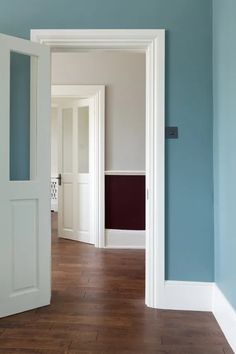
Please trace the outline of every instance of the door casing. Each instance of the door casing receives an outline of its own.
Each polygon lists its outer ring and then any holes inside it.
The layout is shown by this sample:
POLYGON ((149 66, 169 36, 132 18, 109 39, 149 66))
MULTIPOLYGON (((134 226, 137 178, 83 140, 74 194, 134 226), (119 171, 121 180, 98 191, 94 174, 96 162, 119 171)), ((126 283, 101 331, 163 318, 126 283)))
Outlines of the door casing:
MULTIPOLYGON (((146 251, 145 264, 146 268, 145 287, 145 302, 147 306, 155 308, 165 308, 167 301, 165 294, 166 292, 165 269, 165 195, 165 169, 164 165, 165 161, 165 136, 164 132, 165 122, 165 30, 161 29, 146 29, 132 30, 111 29, 102 30, 98 29, 90 30, 82 30, 78 29, 72 30, 63 29, 55 30, 44 30, 31 30, 31 40, 50 46, 52 51, 62 52, 69 51, 112 51, 118 50, 123 51, 144 52, 146 55, 146 251)), ((104 176, 100 175, 101 190, 104 191, 104 176)), ((104 228, 100 222, 100 232, 104 234, 104 228)), ((104 207, 101 214, 104 219, 104 207)), ((100 145, 100 149, 104 149, 104 145, 100 145)), ((104 170, 104 164, 100 171, 104 170)))

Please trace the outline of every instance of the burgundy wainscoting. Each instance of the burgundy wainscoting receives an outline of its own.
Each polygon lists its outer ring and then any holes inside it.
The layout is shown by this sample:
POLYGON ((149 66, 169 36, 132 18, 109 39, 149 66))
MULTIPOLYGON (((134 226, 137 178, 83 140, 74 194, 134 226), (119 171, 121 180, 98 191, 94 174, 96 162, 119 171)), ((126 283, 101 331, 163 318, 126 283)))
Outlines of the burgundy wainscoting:
POLYGON ((135 175, 107 175, 105 178, 105 227, 108 229, 141 230, 145 230, 145 176, 135 175))

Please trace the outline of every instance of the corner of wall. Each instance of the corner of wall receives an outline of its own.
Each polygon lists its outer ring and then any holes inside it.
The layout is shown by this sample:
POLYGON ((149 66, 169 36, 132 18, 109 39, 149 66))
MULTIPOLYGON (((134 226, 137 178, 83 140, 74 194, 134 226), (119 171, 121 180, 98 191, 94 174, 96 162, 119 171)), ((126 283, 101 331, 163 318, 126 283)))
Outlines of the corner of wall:
POLYGON ((236 312, 224 295, 218 286, 215 284, 213 288, 213 299, 212 303, 213 307, 213 313, 226 338, 234 352, 236 353, 236 335, 235 337, 236 331, 236 312))

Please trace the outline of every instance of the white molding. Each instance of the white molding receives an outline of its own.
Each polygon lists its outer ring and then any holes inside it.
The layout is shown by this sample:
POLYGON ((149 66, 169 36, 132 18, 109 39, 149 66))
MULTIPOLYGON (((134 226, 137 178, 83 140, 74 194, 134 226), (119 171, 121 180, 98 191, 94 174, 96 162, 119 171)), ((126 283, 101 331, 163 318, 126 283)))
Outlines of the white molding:
POLYGON ((209 282, 201 282, 179 281, 165 281, 165 297, 162 308, 167 309, 177 310, 202 311, 212 311, 212 301, 213 283, 209 282))
POLYGON ((101 85, 52 85, 51 90, 51 94, 52 98, 70 98, 83 99, 88 98, 93 100, 94 114, 92 114, 93 118, 94 118, 91 125, 90 133, 92 137, 91 141, 94 143, 90 147, 90 192, 90 225, 91 239, 95 246, 96 247, 103 248, 105 244, 105 238, 104 231, 105 227, 104 220, 104 207, 105 203, 104 198, 105 185, 104 187, 105 143, 105 137, 104 133, 105 127, 105 86, 101 85))
MULTIPOLYGON (((146 169, 146 227, 146 259, 145 294, 145 302, 149 307, 162 308, 164 304, 165 278, 165 220, 164 215, 165 211, 164 194, 165 189, 164 176, 165 170, 164 166, 165 128, 165 114, 164 110, 165 104, 165 30, 161 29, 140 29, 136 30, 132 29, 121 29, 65 30, 51 30, 46 29, 42 30, 31 30, 31 40, 50 46, 52 51, 92 51, 101 50, 142 51, 146 53, 146 169)), ((100 232, 104 232, 104 229, 100 223, 100 232)), ((104 131, 99 138, 103 141, 104 135, 104 131)), ((103 168, 103 175, 101 176, 104 184, 104 165, 103 168)), ((104 219, 104 207, 101 211, 104 219)), ((99 192, 103 193, 104 189, 99 192)))
POLYGON ((149 307, 162 308, 164 299, 165 283, 165 178, 165 120, 165 31, 159 31, 149 45, 146 54, 146 169, 146 259, 146 280, 145 295, 146 303, 149 307))
POLYGON ((236 311, 229 302, 224 295, 217 285, 215 283, 213 293, 213 313, 223 332, 233 351, 236 353, 236 311))
POLYGON ((110 229, 106 229, 105 232, 105 242, 106 248, 117 249, 145 249, 145 230, 130 230, 110 229))
POLYGON ((149 46, 157 39, 159 40, 166 30, 163 29, 31 29, 31 40, 43 44, 49 45, 52 51, 63 52, 88 51, 103 50, 107 51, 112 50, 116 50, 140 52, 147 52, 149 46))
POLYGON ((134 171, 128 170, 130 171, 120 170, 107 170, 106 172, 105 170, 105 175, 111 175, 120 176, 118 175, 125 176, 145 176, 146 174, 146 172, 144 171, 138 171, 132 170, 134 171))

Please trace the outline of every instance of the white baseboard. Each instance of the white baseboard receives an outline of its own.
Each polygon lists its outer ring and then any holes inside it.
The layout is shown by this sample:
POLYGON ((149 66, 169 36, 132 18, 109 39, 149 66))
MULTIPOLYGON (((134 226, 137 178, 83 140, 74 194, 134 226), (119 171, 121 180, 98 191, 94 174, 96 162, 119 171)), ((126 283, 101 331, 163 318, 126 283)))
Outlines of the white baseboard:
POLYGON ((212 311, 232 349, 236 354, 236 312, 229 302, 215 283, 193 282, 171 281, 165 281, 163 297, 163 306, 160 307, 164 309, 199 311, 212 311))
POLYGON ((105 232, 105 242, 106 248, 127 249, 145 249, 145 230, 126 230, 110 229, 106 229, 105 232))
POLYGON ((164 293, 163 300, 165 309, 179 310, 202 311, 212 311, 212 299, 213 283, 205 282, 196 282, 174 281, 165 281, 164 289, 164 293))
POLYGON ((223 332, 233 351, 236 353, 236 312, 217 285, 215 283, 213 291, 213 313, 223 332))

